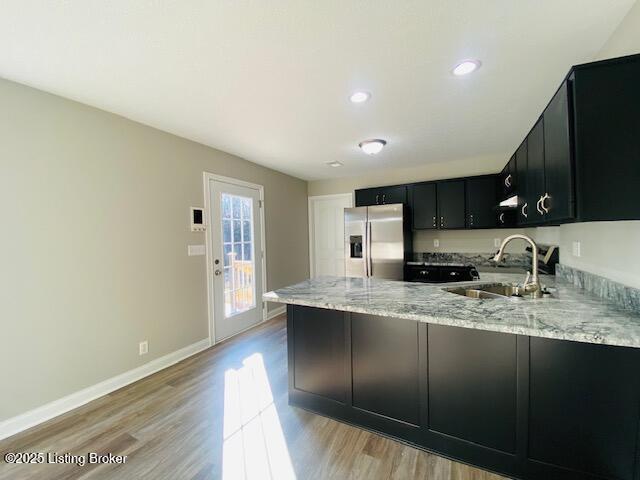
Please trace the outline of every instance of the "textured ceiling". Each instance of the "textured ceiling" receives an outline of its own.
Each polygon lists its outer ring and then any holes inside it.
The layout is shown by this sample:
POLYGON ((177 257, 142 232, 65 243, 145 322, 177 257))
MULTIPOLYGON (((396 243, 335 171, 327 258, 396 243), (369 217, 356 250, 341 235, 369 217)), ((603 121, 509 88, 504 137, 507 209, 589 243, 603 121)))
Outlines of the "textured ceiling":
POLYGON ((453 0, 387 1, 372 0, 156 1, 116 0, 5 0, 0 2, 0 76, 67 97, 238 155, 252 161, 306 179, 328 178, 373 169, 412 166, 487 155, 509 155, 534 121, 571 65, 590 60, 606 41, 632 5, 634 0, 453 0), (382 154, 371 158, 358 151, 357 142, 372 136, 389 140, 382 154), (483 62, 481 69, 468 77, 456 78, 449 72, 459 59, 476 58, 483 62), (372 91, 373 99, 364 105, 350 105, 348 95, 357 88, 372 91), (338 159, 345 166, 335 170, 324 163, 338 159))

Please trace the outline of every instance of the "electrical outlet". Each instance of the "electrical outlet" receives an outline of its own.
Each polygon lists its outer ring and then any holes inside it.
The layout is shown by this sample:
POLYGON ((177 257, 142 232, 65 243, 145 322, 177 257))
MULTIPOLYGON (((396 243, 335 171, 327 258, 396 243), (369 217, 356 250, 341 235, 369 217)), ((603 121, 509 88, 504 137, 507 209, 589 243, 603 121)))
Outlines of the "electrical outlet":
POLYGON ((494 238, 494 247, 499 248, 501 244, 501 239, 499 238, 494 238))
POLYGON ((144 355, 148 353, 148 340, 147 342, 146 340, 139 343, 139 354, 140 356, 144 355))
POLYGON ((434 239, 433 244, 435 248, 436 246, 436 248, 440 246, 440 244, 439 239, 434 239))
POLYGON ((581 242, 577 241, 574 241, 572 245, 572 253, 574 257, 580 257, 581 255, 581 242))

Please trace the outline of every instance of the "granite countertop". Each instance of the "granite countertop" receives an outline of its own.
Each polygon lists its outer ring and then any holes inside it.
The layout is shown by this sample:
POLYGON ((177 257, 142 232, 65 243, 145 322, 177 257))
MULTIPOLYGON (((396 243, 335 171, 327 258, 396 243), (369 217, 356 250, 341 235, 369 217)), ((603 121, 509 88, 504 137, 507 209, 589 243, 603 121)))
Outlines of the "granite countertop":
POLYGON ((510 283, 521 282, 525 279, 522 274, 481 272, 480 281, 443 284, 427 284, 369 278, 331 277, 320 277, 264 294, 263 299, 267 301, 416 320, 421 322, 540 337, 640 348, 640 313, 625 308, 589 293, 553 276, 541 276, 541 283, 553 290, 553 297, 534 300, 512 298, 498 299, 475 299, 446 292, 444 288, 500 282, 510 283))

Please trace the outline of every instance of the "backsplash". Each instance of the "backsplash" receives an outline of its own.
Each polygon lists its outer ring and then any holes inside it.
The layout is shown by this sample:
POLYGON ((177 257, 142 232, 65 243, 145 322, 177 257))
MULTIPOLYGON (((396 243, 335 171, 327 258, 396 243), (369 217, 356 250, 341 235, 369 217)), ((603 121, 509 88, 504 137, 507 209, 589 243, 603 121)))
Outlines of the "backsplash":
MULTIPOLYGON (((438 252, 414 252, 414 261, 430 263, 448 263, 471 264, 477 267, 483 267, 487 266, 494 267, 497 265, 493 260, 495 253, 460 253, 438 252)), ((531 262, 531 256, 527 253, 505 253, 504 260, 498 265, 507 268, 530 268, 531 262)))
POLYGON ((604 299, 615 303, 624 308, 640 312, 640 290, 591 273, 580 270, 561 264, 556 264, 556 277, 565 281, 571 283, 575 286, 604 299))

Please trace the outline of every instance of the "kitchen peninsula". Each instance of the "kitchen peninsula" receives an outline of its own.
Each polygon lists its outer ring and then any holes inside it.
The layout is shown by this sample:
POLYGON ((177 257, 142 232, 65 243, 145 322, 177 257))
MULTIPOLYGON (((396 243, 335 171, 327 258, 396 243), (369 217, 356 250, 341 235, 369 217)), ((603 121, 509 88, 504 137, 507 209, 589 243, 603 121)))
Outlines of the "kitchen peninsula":
MULTIPOLYGON (((551 297, 539 299, 500 298, 476 299, 451 293, 452 285, 431 285, 368 278, 322 277, 264 294, 264 301, 287 303, 289 404, 369 429, 434 452, 516 478, 637 479, 639 474, 640 372, 640 313, 581 290, 565 281, 544 276, 541 281, 553 292, 551 297)), ((463 284, 469 286, 522 281, 521 274, 482 274, 481 281, 463 284)))

